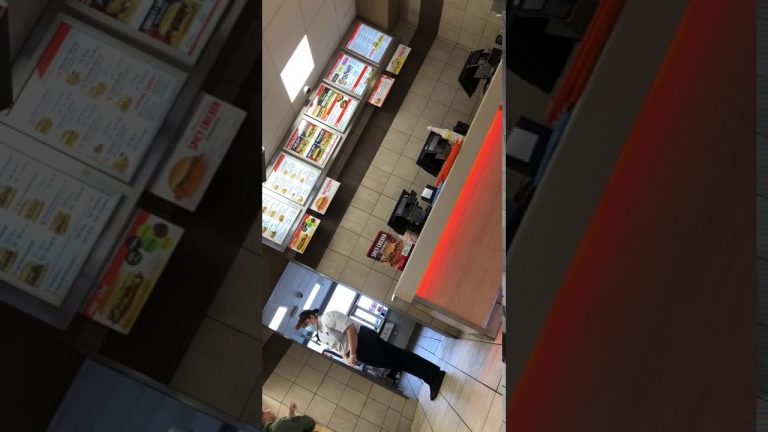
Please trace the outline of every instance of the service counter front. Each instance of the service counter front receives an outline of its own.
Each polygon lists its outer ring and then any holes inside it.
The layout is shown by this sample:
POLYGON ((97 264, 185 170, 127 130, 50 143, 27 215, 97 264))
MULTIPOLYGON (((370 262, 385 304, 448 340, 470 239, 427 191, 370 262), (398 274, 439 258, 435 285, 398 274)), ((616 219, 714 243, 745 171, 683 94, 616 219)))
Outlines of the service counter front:
POLYGON ((423 226, 394 291, 394 298, 413 304, 420 304, 434 317, 469 332, 495 337, 501 325, 501 280, 504 251, 502 228, 502 172, 504 160, 502 147, 501 72, 496 72, 458 153, 423 226))

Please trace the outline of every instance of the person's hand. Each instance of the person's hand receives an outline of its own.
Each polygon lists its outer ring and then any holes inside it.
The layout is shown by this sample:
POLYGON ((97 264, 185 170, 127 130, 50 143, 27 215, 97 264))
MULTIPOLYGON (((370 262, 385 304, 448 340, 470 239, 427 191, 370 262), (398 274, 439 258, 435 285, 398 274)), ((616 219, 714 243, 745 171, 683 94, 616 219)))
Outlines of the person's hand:
POLYGON ((290 402, 288 406, 289 410, 293 411, 297 409, 297 404, 294 402, 290 402))
POLYGON ((354 366, 356 366, 358 362, 357 356, 355 354, 351 354, 351 355, 345 357, 345 359, 349 365, 354 366))

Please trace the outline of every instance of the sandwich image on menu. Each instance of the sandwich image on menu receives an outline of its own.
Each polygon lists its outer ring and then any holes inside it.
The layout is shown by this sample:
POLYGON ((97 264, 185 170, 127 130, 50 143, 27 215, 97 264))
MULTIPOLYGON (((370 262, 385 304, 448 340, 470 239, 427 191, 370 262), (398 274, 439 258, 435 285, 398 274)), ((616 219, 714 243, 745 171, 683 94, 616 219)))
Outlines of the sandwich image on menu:
POLYGON ((17 192, 16 188, 9 185, 0 185, 0 209, 8 209, 13 201, 15 197, 17 192))
POLYGON ((0 248, 0 272, 8 274, 15 263, 18 257, 18 253, 16 251, 9 248, 0 248))
POLYGON ((221 162, 224 158, 247 113, 239 109, 207 94, 203 94, 197 104, 184 132, 159 176, 155 180, 151 190, 156 195, 192 211, 196 209, 221 162))
POLYGON ((95 292, 88 301, 84 314, 88 317, 124 334, 129 333, 171 256, 183 233, 181 228, 142 210, 136 215, 100 281, 95 292))

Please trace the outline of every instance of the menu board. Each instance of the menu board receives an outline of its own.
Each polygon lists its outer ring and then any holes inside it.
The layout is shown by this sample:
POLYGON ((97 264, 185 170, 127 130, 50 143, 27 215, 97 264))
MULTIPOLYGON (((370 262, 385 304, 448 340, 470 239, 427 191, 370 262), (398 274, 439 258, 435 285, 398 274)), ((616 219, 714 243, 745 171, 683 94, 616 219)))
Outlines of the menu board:
POLYGON ((292 201, 302 205, 307 201, 311 192, 321 173, 320 170, 303 162, 298 159, 282 153, 278 157, 267 180, 264 185, 268 189, 287 198, 292 201))
POLYGON ((267 190, 263 190, 262 197, 262 236, 278 244, 282 244, 290 231, 293 224, 301 213, 301 209, 294 207, 293 205, 287 204, 277 199, 267 190))
POLYGON ((216 171, 220 163, 226 154, 246 115, 245 112, 205 93, 197 105, 194 113, 187 126, 172 155, 168 160, 152 188, 152 192, 156 195, 192 211, 196 209, 216 171))
POLYGON ((340 183, 330 178, 326 178, 317 195, 310 206, 310 209, 319 213, 324 214, 333 198, 340 185, 340 183))
POLYGON ((24 130, 49 145, 93 165, 118 178, 128 181, 139 165, 177 94, 181 84, 169 68, 161 66, 159 62, 139 59, 133 49, 112 46, 67 22, 61 22, 21 93, 9 116, 9 123, 24 130))
POLYGON ((360 96, 362 96, 372 77, 374 70, 371 66, 344 53, 340 53, 334 65, 326 76, 326 80, 345 90, 360 96))
POLYGON ((392 37, 363 23, 358 23, 352 33, 345 46, 349 50, 366 58, 377 64, 380 63, 387 49, 392 41, 392 37))
POLYGON ((88 317, 124 334, 128 334, 152 291, 183 233, 181 228, 142 210, 135 217, 99 283, 96 290, 89 300, 84 313, 88 317))
POLYGON ((303 254, 321 220, 317 218, 308 214, 307 213, 299 225, 289 245, 289 248, 303 254))
POLYGON ((84 4, 122 22, 132 28, 190 55, 194 55, 201 50, 205 43, 205 35, 216 23, 226 4, 226 0, 78 0, 84 4))
POLYGON ((57 307, 61 304, 117 204, 120 196, 103 193, 65 175, 0 143, 0 279, 57 307))
POLYGON ((309 105, 306 113, 311 117, 317 119, 342 132, 346 129, 359 103, 358 100, 352 98, 344 94, 324 85, 320 85, 309 105))
POLYGON ((395 81, 394 79, 390 77, 382 74, 369 98, 368 102, 378 107, 381 107, 386 99, 395 81))
POLYGON ((386 71, 390 72, 396 75, 400 72, 411 50, 411 48, 404 45, 400 44, 396 50, 386 69, 386 71))
POLYGON ((321 126, 320 126, 306 120, 302 119, 299 124, 292 132, 290 137, 285 145, 285 149, 301 156, 321 166, 325 166, 341 137, 321 126))

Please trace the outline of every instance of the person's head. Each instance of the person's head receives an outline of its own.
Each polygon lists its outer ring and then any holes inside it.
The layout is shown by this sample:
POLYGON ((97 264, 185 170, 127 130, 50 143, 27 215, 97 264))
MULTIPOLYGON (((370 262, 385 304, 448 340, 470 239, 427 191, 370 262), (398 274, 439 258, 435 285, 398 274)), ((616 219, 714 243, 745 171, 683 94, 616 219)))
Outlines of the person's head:
POLYGON ((312 310, 304 310, 299 314, 295 328, 297 330, 304 328, 313 331, 316 329, 318 320, 319 313, 319 309, 314 309, 312 310))
POLYGON ((262 412, 261 420, 263 425, 266 426, 267 424, 275 422, 276 418, 275 414, 269 409, 263 409, 262 412))

